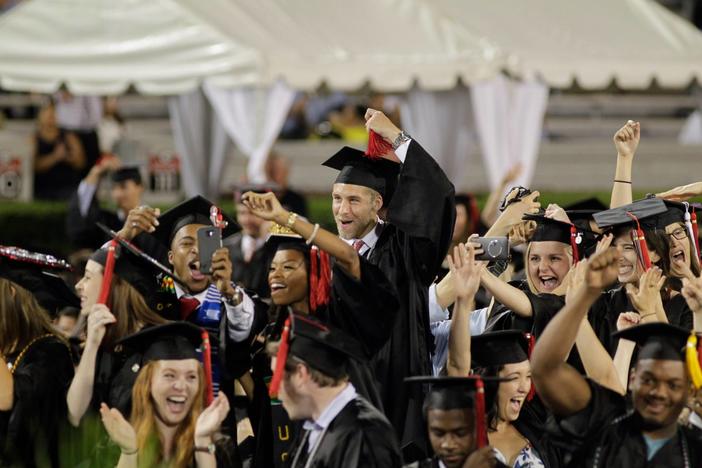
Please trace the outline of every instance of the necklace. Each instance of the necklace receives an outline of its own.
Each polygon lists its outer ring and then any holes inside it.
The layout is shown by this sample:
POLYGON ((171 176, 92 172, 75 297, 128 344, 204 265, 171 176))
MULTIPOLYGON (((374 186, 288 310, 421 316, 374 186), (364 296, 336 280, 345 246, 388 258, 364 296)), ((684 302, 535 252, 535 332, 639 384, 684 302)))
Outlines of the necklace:
POLYGON ((14 374, 14 372, 26 353, 33 344, 38 341, 42 339, 55 336, 54 334, 48 333, 47 334, 39 336, 30 341, 21 351, 17 357, 12 364, 9 363, 7 364, 11 374, 14 374))

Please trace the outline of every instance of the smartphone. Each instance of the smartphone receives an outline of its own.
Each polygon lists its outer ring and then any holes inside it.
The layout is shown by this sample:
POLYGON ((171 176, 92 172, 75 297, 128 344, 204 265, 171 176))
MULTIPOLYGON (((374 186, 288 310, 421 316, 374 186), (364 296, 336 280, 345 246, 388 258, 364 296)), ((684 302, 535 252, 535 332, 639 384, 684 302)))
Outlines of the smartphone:
POLYGON ((474 240, 474 242, 479 243, 484 253, 476 256, 475 260, 486 261, 506 260, 510 259, 509 241, 507 237, 480 237, 474 240))
POLYGON ((211 226, 199 228, 197 234, 200 268, 200 272, 207 275, 212 274, 212 257, 215 251, 222 247, 222 230, 219 228, 211 226))

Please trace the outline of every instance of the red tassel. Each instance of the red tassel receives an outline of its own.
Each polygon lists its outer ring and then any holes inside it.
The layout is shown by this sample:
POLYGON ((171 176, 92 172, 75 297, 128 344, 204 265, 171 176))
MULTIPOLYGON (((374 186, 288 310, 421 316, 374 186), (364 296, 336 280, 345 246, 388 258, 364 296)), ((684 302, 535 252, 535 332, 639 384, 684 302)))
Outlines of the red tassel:
POLYGON ((478 449, 488 445, 486 418, 485 397, 484 383, 480 377, 477 377, 476 381, 475 406, 476 432, 476 441, 478 449))
MULTIPOLYGON (((535 345, 535 336, 530 333, 526 333, 525 336, 528 341, 528 359, 531 359, 532 352, 535 345)), ((535 386, 532 380, 530 390, 527 396, 527 401, 531 401, 535 395, 535 386)))
POLYGON ((108 301, 111 290, 111 283, 114 271, 116 250, 117 246, 117 239, 112 239, 107 246, 108 252, 106 262, 104 269, 103 278, 100 292, 97 303, 107 305, 109 306, 108 301))
POLYGON ((289 345, 288 341, 290 326, 290 319, 289 317, 285 320, 279 347, 276 357, 276 366, 270 383, 269 392, 269 396, 273 398, 277 397, 287 358, 289 345))
POLYGON ((211 350, 209 338, 209 333, 205 330, 201 330, 202 344, 202 352, 206 386, 205 397, 206 406, 210 405, 214 399, 214 395, 212 375, 211 350))
POLYGON ((330 262, 328 254, 313 246, 310 251, 310 289, 309 293, 310 303, 310 310, 314 312, 320 307, 328 304, 329 300, 329 294, 331 282, 331 275, 330 262))
POLYGON ((644 270, 646 271, 651 268, 651 262, 643 230, 641 228, 637 217, 631 213, 627 212, 627 215, 634 220, 636 224, 636 228, 634 229, 635 237, 636 237, 635 242, 638 242, 640 255, 641 255, 640 261, 644 270))
POLYGON ((392 145, 385 140, 379 135, 375 131, 369 130, 369 136, 368 147, 365 153, 365 156, 372 160, 382 159, 383 156, 393 151, 392 145))
POLYGON ((573 263, 576 264, 579 262, 579 255, 577 239, 578 239, 578 231, 575 225, 571 225, 570 230, 571 235, 570 236, 570 242, 572 250, 573 258, 573 263))

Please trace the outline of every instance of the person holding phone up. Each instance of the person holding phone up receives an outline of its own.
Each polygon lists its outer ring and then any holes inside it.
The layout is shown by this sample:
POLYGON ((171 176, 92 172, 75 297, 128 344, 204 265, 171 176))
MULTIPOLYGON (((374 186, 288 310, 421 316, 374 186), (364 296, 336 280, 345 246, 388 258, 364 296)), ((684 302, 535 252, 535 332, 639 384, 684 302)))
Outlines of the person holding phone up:
MULTIPOLYGON (((236 230, 236 222, 225 215, 220 217, 227 225, 213 230, 213 221, 210 215, 213 203, 200 196, 196 196, 172 208, 161 215, 153 235, 168 248, 168 262, 172 265, 173 271, 185 284, 185 289, 175 283, 175 291, 180 303, 179 316, 168 318, 188 321, 209 331, 212 361, 212 376, 215 393, 222 389, 229 399, 233 399, 233 381, 238 375, 236 364, 226 359, 227 347, 245 341, 251 333, 256 304, 244 291, 231 282, 232 267, 227 248, 222 247, 221 239, 230 235, 236 230)), ((232 429, 231 422, 227 420, 224 425, 227 429, 232 429)))

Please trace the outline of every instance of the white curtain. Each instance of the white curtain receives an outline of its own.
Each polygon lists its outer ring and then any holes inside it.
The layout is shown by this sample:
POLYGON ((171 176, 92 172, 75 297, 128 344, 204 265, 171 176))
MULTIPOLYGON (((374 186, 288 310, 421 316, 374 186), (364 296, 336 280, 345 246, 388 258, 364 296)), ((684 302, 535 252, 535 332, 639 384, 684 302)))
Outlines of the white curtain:
POLYGON ((400 107, 403 129, 417 140, 435 159, 456 187, 460 187, 467 167, 465 160, 467 155, 473 148, 476 143, 469 90, 461 85, 449 91, 426 91, 416 88, 411 89, 400 107))
POLYGON ((230 143, 225 132, 201 91, 197 89, 190 93, 169 98, 169 114, 177 152, 180 156, 181 166, 181 178, 186 196, 202 195, 210 199, 216 199, 219 195, 219 188, 223 166, 229 149, 230 143))
POLYGON ((471 95, 475 121, 483 158, 491 189, 497 187, 505 174, 511 167, 518 163, 522 164, 522 173, 515 183, 526 186, 530 185, 536 164, 543 125, 543 119, 548 99, 548 88, 545 84, 535 81, 524 82, 511 80, 501 75, 493 79, 476 83, 471 86, 471 95))
POLYGON ((248 157, 247 176, 249 183, 261 183, 266 181, 264 168, 267 157, 273 145, 279 134, 296 93, 280 81, 268 88, 256 88, 252 87, 228 89, 221 89, 206 83, 203 88, 221 123, 229 136, 235 143, 241 152, 248 157))
POLYGON ((687 145, 698 145, 702 144, 702 111, 698 110, 692 112, 686 121, 679 135, 678 140, 680 144, 687 145))

